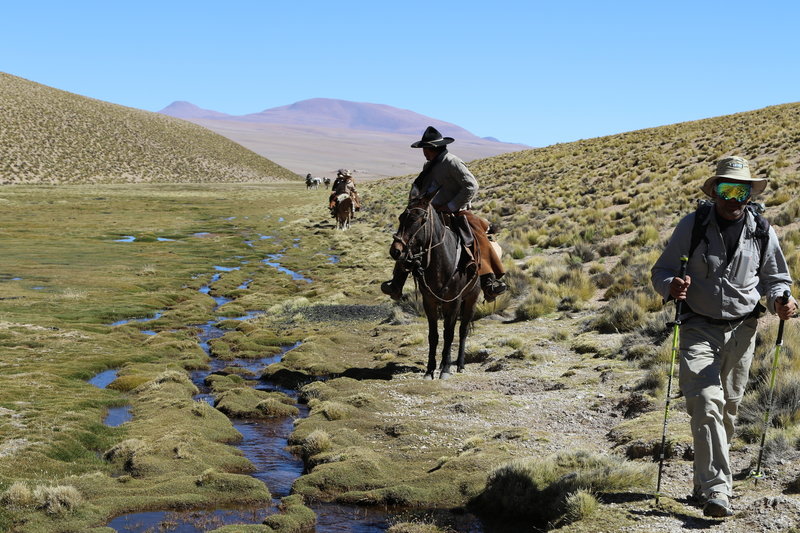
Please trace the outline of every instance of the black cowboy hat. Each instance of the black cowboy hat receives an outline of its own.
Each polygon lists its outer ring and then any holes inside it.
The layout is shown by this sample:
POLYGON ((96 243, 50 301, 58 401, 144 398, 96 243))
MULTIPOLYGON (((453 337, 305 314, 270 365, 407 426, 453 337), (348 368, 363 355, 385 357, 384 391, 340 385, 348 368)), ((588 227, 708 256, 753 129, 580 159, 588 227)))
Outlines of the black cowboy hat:
POLYGON ((441 133, 432 126, 428 126, 423 135, 420 141, 415 142, 410 146, 413 148, 435 148, 447 145, 448 144, 454 142, 454 139, 450 137, 443 137, 441 133))

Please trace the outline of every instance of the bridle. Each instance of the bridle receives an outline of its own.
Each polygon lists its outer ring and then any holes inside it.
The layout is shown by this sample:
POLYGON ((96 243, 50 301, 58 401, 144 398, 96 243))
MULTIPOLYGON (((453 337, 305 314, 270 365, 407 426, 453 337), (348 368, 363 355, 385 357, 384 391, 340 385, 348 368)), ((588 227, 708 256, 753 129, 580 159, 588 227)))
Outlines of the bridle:
MULTIPOLYGON (((414 274, 415 282, 418 278, 430 294, 442 303, 447 303, 460 299, 466 290, 473 287, 478 278, 477 272, 455 297, 449 299, 445 299, 435 293, 428 284, 425 274, 431 261, 431 255, 434 248, 444 245, 444 238, 447 231, 451 231, 443 222, 441 235, 436 235, 435 226, 433 219, 436 214, 430 202, 426 208, 416 207, 408 207, 404 214, 408 214, 415 211, 420 211, 424 213, 422 222, 413 234, 407 239, 403 239, 399 232, 393 235, 393 242, 399 243, 402 249, 397 261, 403 269, 414 274), (414 251, 412 245, 416 243, 420 243, 418 251, 414 251), (417 239, 417 235, 421 233, 423 238, 417 239)), ((455 264, 457 269, 461 251, 459 246, 455 264)))

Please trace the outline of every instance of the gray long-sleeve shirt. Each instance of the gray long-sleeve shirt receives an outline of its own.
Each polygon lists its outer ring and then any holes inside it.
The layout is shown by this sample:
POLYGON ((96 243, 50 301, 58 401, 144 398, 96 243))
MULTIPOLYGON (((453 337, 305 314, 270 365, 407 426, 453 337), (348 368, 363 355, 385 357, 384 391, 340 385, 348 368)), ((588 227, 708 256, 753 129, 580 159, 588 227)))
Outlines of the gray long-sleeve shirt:
POLYGON ((439 190, 430 202, 436 207, 446 207, 448 211, 453 212, 469 209, 471 201, 478 189, 478 182, 461 159, 445 150, 431 161, 427 162, 423 168, 423 178, 418 187, 413 187, 409 197, 439 190))
MULTIPOLYGON (((766 296, 768 309, 774 313, 774 303, 792 284, 789 270, 774 229, 769 227, 769 239, 761 259, 761 241, 752 236, 756 229, 755 218, 749 210, 745 210, 746 221, 730 263, 727 259, 724 242, 712 208, 708 213, 705 237, 694 251, 687 264, 687 273, 691 278, 686 300, 689 307, 696 313, 714 319, 732 320, 744 317, 752 311, 762 296, 766 296)), ((681 257, 688 254, 695 214, 691 212, 678 223, 665 249, 651 270, 651 281, 656 291, 668 301, 670 282, 679 273, 681 257)))

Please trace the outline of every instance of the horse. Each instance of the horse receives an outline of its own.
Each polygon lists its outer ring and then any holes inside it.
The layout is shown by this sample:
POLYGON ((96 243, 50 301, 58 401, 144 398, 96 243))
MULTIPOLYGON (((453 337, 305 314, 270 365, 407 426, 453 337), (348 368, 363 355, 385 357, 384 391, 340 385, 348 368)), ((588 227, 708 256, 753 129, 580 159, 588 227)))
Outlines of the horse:
POLYGON ((317 177, 317 178, 311 176, 310 172, 306 177, 305 182, 307 187, 307 191, 309 189, 318 189, 319 186, 321 182, 322 184, 322 179, 317 177))
POLYGON ((336 196, 335 209, 334 207, 336 222, 336 229, 344 230, 349 229, 351 221, 354 211, 354 207, 352 199, 347 193, 343 193, 336 196))
POLYGON ((423 298, 423 305, 428 323, 428 335, 429 351, 427 368, 424 379, 433 379, 436 368, 436 352, 439 339, 438 320, 440 310, 443 321, 443 334, 444 340, 441 363, 439 367, 439 379, 448 379, 451 375, 451 352, 456 322, 460 318, 458 353, 456 361, 457 372, 463 372, 466 340, 481 289, 477 272, 473 270, 469 275, 458 268, 462 246, 456 233, 445 224, 440 215, 430 203, 433 194, 411 198, 406 209, 399 217, 399 226, 390 249, 390 255, 403 269, 412 273, 423 298))
POLYGON ((330 187, 331 183, 331 179, 328 177, 324 177, 323 180, 323 184, 324 182, 325 189, 327 189, 330 187))

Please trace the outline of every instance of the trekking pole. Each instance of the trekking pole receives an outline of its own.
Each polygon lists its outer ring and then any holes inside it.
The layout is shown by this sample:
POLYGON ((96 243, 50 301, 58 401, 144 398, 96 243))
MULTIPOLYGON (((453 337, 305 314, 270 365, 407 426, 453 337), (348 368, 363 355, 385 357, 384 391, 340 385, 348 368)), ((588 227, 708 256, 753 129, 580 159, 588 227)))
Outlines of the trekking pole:
MULTIPOLYGON (((675 308, 676 306, 675 318, 673 322, 673 338, 671 358, 667 390, 666 395, 664 419, 660 451, 659 467, 655 497, 655 504, 658 505, 661 492, 661 484, 666 445, 666 440, 667 424, 671 399, 671 390, 675 363, 679 349, 679 328, 681 323, 680 318, 682 307, 682 300, 676 300, 675 308)), ((688 256, 683 256, 679 259, 681 263, 679 275, 681 279, 685 278, 688 260, 688 256)))
MULTIPOLYGON (((783 344, 784 321, 782 318, 779 323, 772 366, 767 406, 763 419, 763 428, 760 442, 760 446, 755 470, 751 472, 750 476, 754 478, 754 484, 757 484, 758 479, 762 477, 761 466, 765 443, 766 435, 770 422, 776 376, 780 351, 783 344)), ((789 302, 790 291, 786 290, 781 299, 781 303, 785 305, 789 302)))

